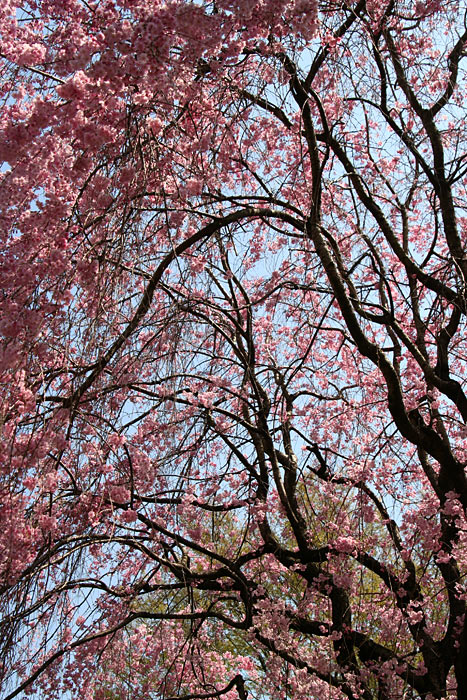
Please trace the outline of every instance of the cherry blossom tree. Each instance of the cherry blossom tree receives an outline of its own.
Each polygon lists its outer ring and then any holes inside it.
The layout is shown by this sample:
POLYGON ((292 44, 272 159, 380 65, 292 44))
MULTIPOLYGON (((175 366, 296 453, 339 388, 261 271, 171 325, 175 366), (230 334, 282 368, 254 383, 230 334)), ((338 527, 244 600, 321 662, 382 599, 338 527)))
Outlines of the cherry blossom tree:
POLYGON ((377 700, 467 698, 467 539, 466 416, 467 140, 465 116, 467 8, 460 0, 198 0, 3 0, 0 5, 1 113, 0 479, 1 659, 3 697, 172 700, 176 698, 377 700))

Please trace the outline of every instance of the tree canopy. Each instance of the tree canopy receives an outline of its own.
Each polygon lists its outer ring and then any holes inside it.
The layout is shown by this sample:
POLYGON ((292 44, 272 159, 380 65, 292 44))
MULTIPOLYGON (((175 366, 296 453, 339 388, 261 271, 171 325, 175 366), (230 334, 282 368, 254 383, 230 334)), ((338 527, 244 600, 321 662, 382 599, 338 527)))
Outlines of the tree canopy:
POLYGON ((0 658, 4 699, 38 693, 41 698, 125 699, 328 700, 467 699, 467 488, 466 465, 467 160, 466 77, 467 5, 457 0, 101 0, 5 0, 0 4, 1 112, 0 119, 0 462, 0 658))

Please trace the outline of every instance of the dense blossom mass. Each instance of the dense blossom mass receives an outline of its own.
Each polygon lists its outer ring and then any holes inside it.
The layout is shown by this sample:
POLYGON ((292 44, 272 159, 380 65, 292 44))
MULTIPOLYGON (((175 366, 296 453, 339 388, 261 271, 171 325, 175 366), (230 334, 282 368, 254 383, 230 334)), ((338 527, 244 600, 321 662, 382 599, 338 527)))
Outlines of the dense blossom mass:
POLYGON ((338 700, 467 699, 467 395, 467 231, 466 4, 458 0, 0 0, 1 113, 0 118, 0 646, 2 697, 158 700, 217 698, 228 700, 338 700))

